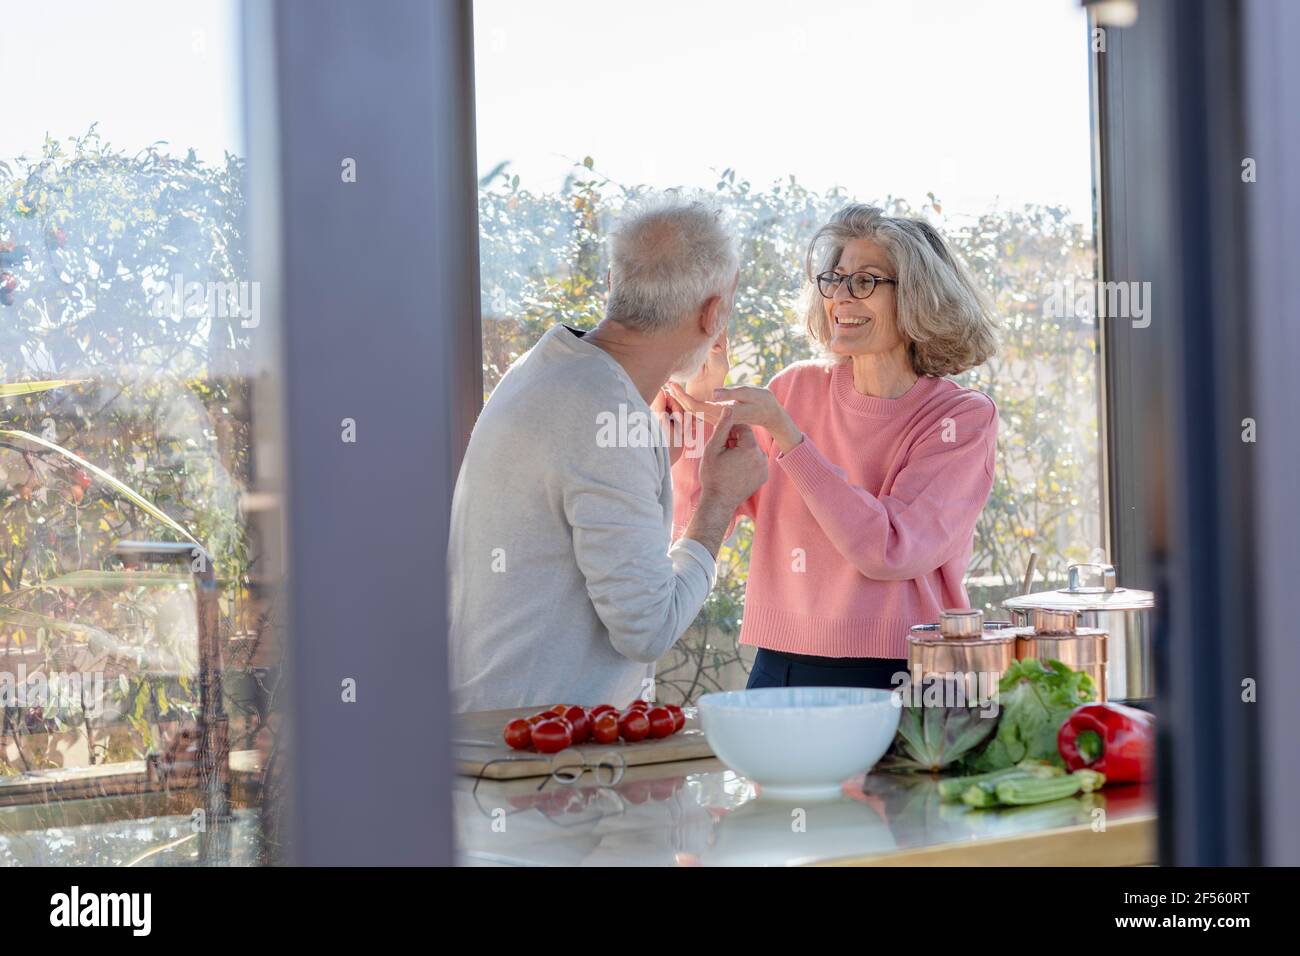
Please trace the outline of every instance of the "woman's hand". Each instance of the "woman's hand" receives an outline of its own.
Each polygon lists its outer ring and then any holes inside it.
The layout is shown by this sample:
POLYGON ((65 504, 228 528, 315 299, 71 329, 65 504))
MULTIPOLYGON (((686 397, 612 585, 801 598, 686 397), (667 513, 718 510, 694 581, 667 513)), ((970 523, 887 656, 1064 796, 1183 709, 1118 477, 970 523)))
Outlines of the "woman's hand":
POLYGON ((742 386, 716 389, 714 393, 715 402, 724 406, 730 404, 732 408, 732 422, 736 424, 749 424, 764 427, 771 435, 782 454, 787 453, 803 441, 803 434, 771 391, 765 387, 742 386))
POLYGON ((690 413, 682 407, 671 394, 661 389, 650 406, 653 414, 658 418, 665 437, 668 443, 670 466, 675 466, 682 455, 685 445, 685 416, 690 413))
MULTIPOLYGON (((675 382, 669 381, 666 386, 669 395, 676 405, 688 413, 702 418, 712 425, 717 425, 725 406, 707 399, 712 396, 713 392, 703 398, 697 398, 679 384, 675 382)), ((688 386, 695 384, 693 380, 688 386)))
POLYGON ((724 408, 731 407, 733 424, 747 424, 761 427, 768 431, 782 454, 789 452, 803 440, 802 433, 770 390, 764 387, 746 386, 714 389, 713 401, 699 401, 675 384, 670 384, 673 396, 681 406, 688 411, 702 416, 715 424, 724 408))

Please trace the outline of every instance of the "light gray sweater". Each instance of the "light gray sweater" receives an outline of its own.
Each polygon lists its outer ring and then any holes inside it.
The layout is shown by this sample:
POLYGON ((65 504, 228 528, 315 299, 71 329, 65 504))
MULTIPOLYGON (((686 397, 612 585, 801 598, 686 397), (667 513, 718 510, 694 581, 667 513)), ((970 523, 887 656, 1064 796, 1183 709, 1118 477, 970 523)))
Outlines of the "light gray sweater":
POLYGON ((689 538, 671 544, 673 506, 669 456, 657 433, 627 427, 620 442, 618 423, 652 422, 650 410, 624 370, 610 355, 558 324, 511 367, 493 392, 475 425, 453 496, 449 550, 450 645, 453 706, 459 711, 564 703, 628 705, 654 676, 654 664, 691 625, 713 584, 716 564, 706 548, 689 538))

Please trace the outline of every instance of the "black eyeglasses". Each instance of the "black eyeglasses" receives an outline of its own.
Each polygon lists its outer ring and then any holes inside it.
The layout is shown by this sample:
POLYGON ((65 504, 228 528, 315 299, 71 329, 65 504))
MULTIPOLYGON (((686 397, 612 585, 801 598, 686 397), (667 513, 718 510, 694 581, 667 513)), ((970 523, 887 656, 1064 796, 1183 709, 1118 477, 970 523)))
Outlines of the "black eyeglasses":
POLYGON ((840 284, 847 279, 849 294, 856 299, 865 299, 871 296, 877 284, 884 283, 897 284, 897 280, 893 278, 879 277, 865 271, 844 275, 832 271, 817 275, 816 280, 820 294, 825 298, 830 299, 834 297, 840 284))

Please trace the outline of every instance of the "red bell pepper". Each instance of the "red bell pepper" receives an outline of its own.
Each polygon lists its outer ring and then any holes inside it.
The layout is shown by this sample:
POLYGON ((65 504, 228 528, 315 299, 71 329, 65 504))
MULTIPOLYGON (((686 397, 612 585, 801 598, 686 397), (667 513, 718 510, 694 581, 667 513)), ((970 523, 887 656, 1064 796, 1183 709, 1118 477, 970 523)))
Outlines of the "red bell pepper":
POLYGON ((1144 781, 1154 778, 1155 722, 1153 715, 1141 710, 1112 703, 1095 703, 1081 706, 1072 711, 1058 732, 1057 741, 1059 752, 1070 772, 1085 768, 1103 773, 1108 783, 1144 781))

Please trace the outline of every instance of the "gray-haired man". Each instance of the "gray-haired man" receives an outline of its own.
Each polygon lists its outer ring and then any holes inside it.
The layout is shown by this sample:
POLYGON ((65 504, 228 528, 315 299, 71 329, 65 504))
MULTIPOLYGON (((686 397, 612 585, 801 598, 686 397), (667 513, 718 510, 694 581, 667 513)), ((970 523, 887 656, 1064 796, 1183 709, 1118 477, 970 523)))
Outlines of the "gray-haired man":
POLYGON ((662 407, 661 389, 669 378, 684 382, 696 374, 726 327, 739 274, 734 243, 709 206, 679 199, 661 199, 624 217, 611 235, 610 290, 605 319, 586 335, 558 324, 506 372, 477 420, 456 485, 452 508, 449 556, 452 693, 457 711, 562 703, 623 705, 641 694, 657 660, 690 626, 714 582, 715 558, 736 507, 767 479, 767 461, 747 426, 720 426, 701 454, 701 502, 682 539, 672 543, 671 463, 681 451, 680 437, 644 427, 662 407))

